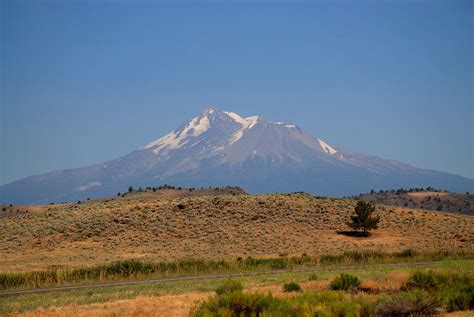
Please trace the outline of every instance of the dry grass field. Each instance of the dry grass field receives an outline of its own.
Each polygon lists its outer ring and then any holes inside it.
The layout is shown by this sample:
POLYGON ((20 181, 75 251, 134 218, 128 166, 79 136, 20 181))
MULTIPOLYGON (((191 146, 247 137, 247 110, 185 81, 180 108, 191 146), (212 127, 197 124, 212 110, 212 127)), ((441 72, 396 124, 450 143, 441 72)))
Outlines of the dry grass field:
MULTIPOLYGON (((44 309, 37 310, 17 315, 19 317, 66 317, 70 316, 83 317, 89 316, 102 317, 138 316, 143 317, 160 317, 164 316, 173 317, 184 317, 189 316, 190 310, 195 303, 207 298, 211 295, 210 294, 198 293, 190 293, 192 294, 174 295, 158 297, 141 298, 89 305, 76 305, 58 308, 44 310, 44 309)), ((461 311, 444 314, 441 316, 450 317, 474 317, 474 311, 461 311)))
MULTIPOLYGON (((210 290, 224 283, 223 279, 219 281, 207 281, 212 286, 192 286, 188 289, 172 288, 168 291, 151 294, 118 297, 112 296, 115 300, 107 300, 106 298, 102 301, 83 303, 65 299, 67 294, 59 295, 64 298, 53 299, 53 295, 44 299, 49 305, 30 304, 25 307, 5 301, 10 306, 27 309, 12 315, 16 316, 33 317, 93 316, 189 316, 191 310, 204 301, 208 300, 214 296, 215 292, 210 290), (201 288, 200 292, 195 290, 201 288)), ((346 305, 351 301, 362 299, 367 303, 374 306, 389 295, 399 293, 407 284, 414 272, 420 272, 421 269, 408 266, 395 269, 378 269, 374 267, 368 270, 356 269, 350 273, 361 278, 360 290, 343 293, 331 291, 331 281, 339 275, 339 271, 333 272, 303 273, 275 275, 269 280, 263 277, 240 278, 245 294, 270 294, 277 298, 293 299, 299 296, 306 296, 301 292, 285 292, 283 288, 284 281, 292 281, 297 282, 307 296, 326 296, 328 301, 334 296, 340 300, 339 307, 346 305)), ((453 269, 457 268, 459 274, 467 274, 466 277, 471 276, 469 268, 473 261, 448 262, 440 266, 427 264, 430 269, 424 269, 423 272, 438 272, 435 274, 451 274, 453 269)), ((450 316, 463 317, 472 316, 473 311, 451 312, 457 309, 443 309, 439 311, 439 316, 450 316)), ((361 314, 347 310, 345 314, 323 315, 326 316, 375 316, 374 311, 361 314)), ((323 301, 320 306, 313 307, 322 309, 331 303, 323 301)), ((296 316, 308 316, 302 313, 296 316)))
POLYGON ((185 257, 223 259, 234 259, 240 256, 267 257, 277 257, 282 254, 299 255, 306 253, 311 255, 334 254, 352 250, 377 250, 385 252, 400 251, 409 248, 421 251, 440 250, 472 250, 474 246, 474 218, 470 216, 409 209, 401 207, 377 206, 377 212, 381 217, 379 228, 369 238, 356 238, 337 234, 337 230, 348 230, 347 223, 355 205, 354 200, 325 198, 303 194, 245 195, 241 192, 215 191, 189 193, 183 190, 168 190, 154 193, 146 192, 104 199, 57 205, 20 207, 10 215, 0 218, 0 271, 26 271, 56 267, 68 267, 85 266, 131 258, 140 258, 153 261, 159 261, 185 257))
POLYGON ((180 317, 188 316, 191 309, 198 301, 206 299, 212 295, 212 292, 199 293, 193 292, 183 294, 167 295, 156 297, 140 297, 129 300, 122 300, 86 305, 73 305, 61 307, 57 307, 48 309, 39 309, 17 315, 27 317, 63 317, 74 316, 78 317, 95 316, 107 317, 130 316, 136 317, 141 316, 156 317, 167 316, 180 317))

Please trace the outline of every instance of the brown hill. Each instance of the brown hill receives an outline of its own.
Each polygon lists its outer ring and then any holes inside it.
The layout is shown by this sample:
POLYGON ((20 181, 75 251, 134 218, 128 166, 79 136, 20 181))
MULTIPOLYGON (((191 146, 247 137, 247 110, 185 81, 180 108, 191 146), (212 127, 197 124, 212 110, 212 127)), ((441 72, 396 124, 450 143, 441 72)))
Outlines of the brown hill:
POLYGON ((456 213, 461 214, 474 215, 474 196, 468 193, 464 194, 459 194, 427 188, 429 189, 414 189, 406 190, 402 189, 376 192, 367 193, 352 197, 376 204, 394 206, 399 206, 416 209, 433 210, 443 212, 456 213))
MULTIPOLYGON (((138 200, 143 201, 190 197, 212 196, 231 195, 246 195, 245 191, 239 187, 230 186, 222 187, 196 188, 186 188, 164 185, 165 186, 156 187, 138 188, 128 192, 118 193, 116 197, 107 197, 90 200, 90 198, 83 202, 79 201, 76 204, 96 202, 102 202, 106 203, 114 200, 119 199, 123 202, 131 200, 134 201, 138 200)), ((67 207, 75 204, 73 203, 65 203, 56 204, 52 203, 48 205, 0 205, 0 218, 4 218, 26 214, 30 212, 49 210, 54 206, 57 207, 67 207)))
POLYGON ((299 255, 306 252, 310 255, 336 253, 351 250, 377 250, 388 252, 411 248, 420 251, 447 249, 451 251, 460 250, 472 250, 474 245, 474 218, 470 216, 381 206, 377 206, 377 213, 382 217, 379 227, 370 238, 349 237, 337 234, 337 230, 347 230, 347 223, 355 205, 355 200, 324 198, 304 194, 270 195, 231 195, 152 199, 149 192, 123 197, 69 204, 35 207, 30 207, 30 211, 0 219, 0 268, 5 271, 38 269, 53 266, 67 266, 88 265, 128 258, 143 258, 156 261, 184 257, 211 258, 236 258, 240 256, 276 256, 280 254, 299 255))

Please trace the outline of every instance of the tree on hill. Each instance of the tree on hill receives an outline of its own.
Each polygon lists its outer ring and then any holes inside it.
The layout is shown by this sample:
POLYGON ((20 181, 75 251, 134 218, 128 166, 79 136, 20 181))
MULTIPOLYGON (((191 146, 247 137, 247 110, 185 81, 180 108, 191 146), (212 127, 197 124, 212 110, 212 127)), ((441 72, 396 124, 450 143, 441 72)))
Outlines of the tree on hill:
POLYGON ((355 215, 350 217, 352 221, 348 225, 355 230, 363 230, 364 235, 368 235, 368 231, 375 229, 377 229, 380 218, 378 215, 374 214, 375 210, 375 206, 368 202, 362 201, 358 201, 354 211, 355 211, 355 215))

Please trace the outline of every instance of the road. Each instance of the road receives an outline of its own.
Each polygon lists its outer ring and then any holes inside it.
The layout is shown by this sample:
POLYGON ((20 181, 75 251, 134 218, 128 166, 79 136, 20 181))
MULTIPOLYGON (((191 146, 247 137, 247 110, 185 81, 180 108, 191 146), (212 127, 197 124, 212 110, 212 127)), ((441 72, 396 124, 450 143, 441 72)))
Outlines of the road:
POLYGON ((254 271, 248 272, 238 272, 188 276, 182 276, 159 278, 141 280, 121 281, 115 282, 78 285, 62 286, 46 288, 40 288, 20 290, 0 292, 0 297, 6 297, 26 295, 42 293, 70 291, 74 290, 103 288, 134 285, 152 283, 161 283, 181 281, 188 281, 235 277, 288 273, 311 272, 326 270, 356 269, 371 268, 396 267, 405 266, 420 266, 437 264, 441 261, 425 261, 423 262, 405 262, 363 265, 341 265, 319 266, 295 269, 281 270, 254 271))

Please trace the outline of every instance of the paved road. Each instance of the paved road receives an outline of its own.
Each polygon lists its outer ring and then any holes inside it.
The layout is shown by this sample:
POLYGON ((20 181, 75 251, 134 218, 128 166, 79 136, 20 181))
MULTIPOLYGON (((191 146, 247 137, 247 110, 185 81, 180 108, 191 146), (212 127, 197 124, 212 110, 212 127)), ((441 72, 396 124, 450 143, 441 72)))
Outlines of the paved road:
POLYGON ((223 278, 274 274, 285 273, 312 272, 324 270, 358 269, 365 268, 378 268, 389 267, 412 266, 420 266, 438 264, 441 262, 439 261, 423 262, 407 262, 391 263, 367 265, 342 265, 322 266, 302 268, 297 269, 279 270, 256 271, 248 272, 239 272, 216 274, 171 277, 140 280, 126 281, 80 285, 63 286, 59 287, 43 288, 29 289, 12 291, 0 292, 0 297, 7 297, 42 293, 68 291, 72 290, 91 289, 112 287, 143 284, 152 283, 160 283, 180 281, 186 281, 212 279, 223 278))

